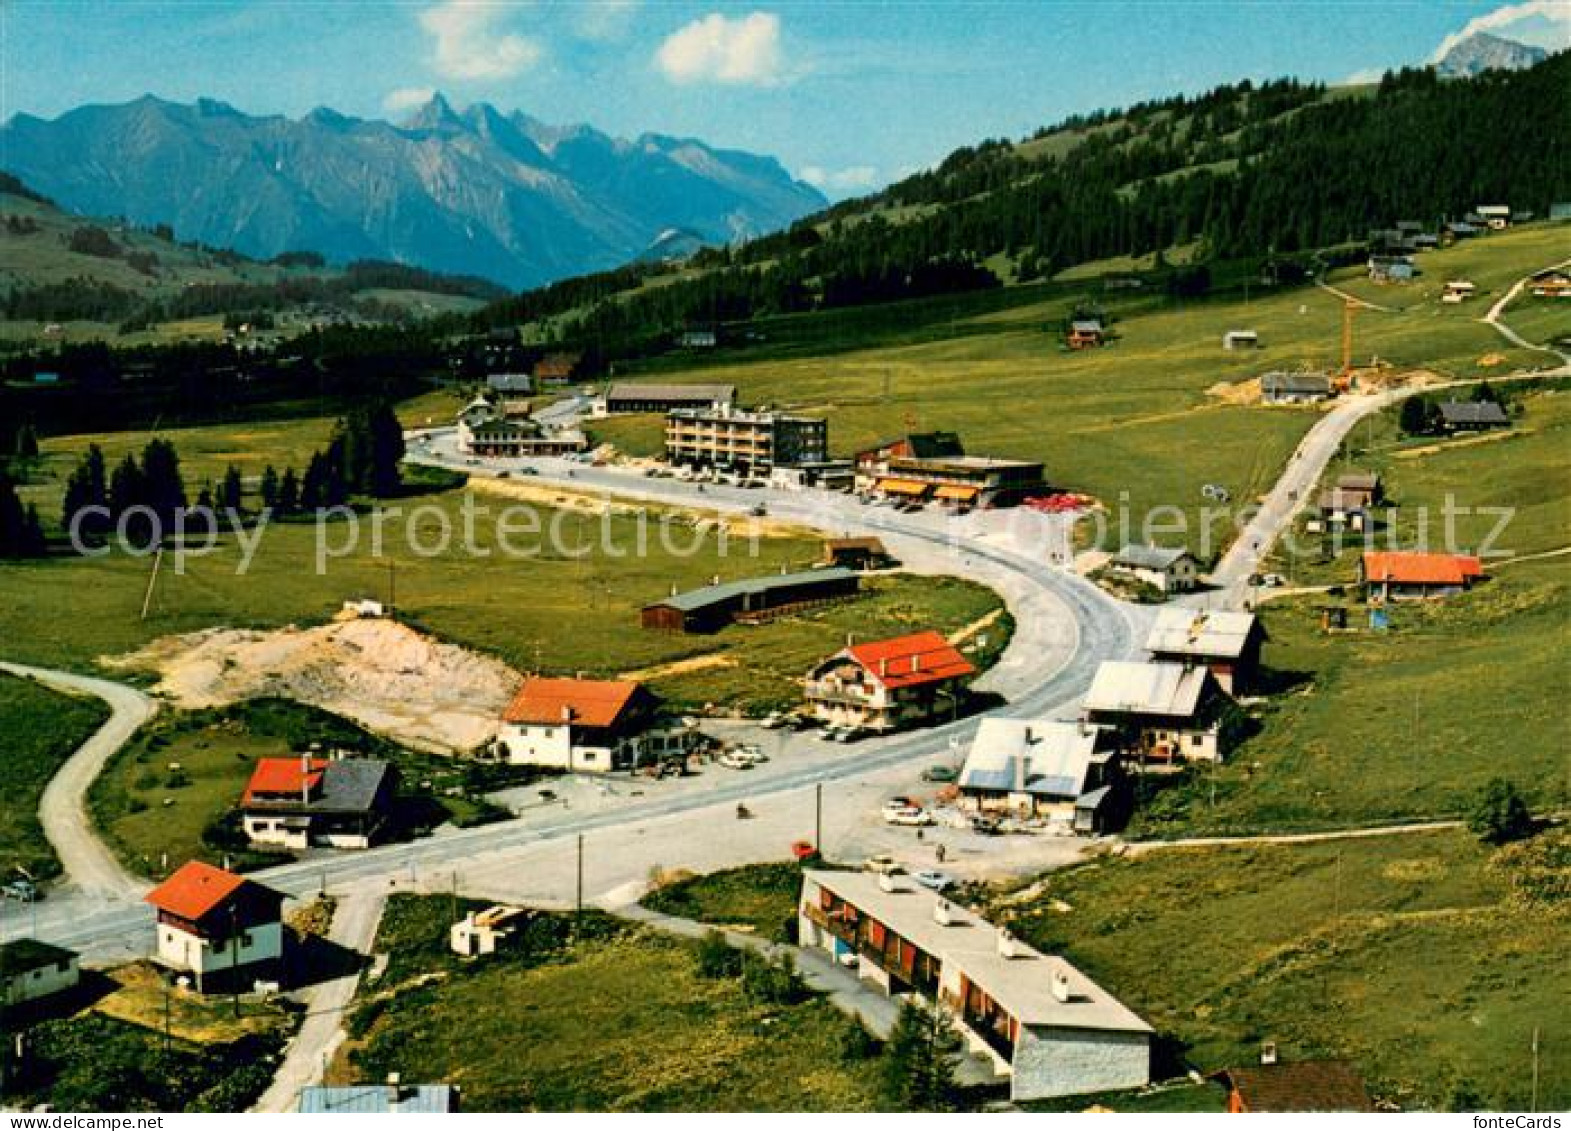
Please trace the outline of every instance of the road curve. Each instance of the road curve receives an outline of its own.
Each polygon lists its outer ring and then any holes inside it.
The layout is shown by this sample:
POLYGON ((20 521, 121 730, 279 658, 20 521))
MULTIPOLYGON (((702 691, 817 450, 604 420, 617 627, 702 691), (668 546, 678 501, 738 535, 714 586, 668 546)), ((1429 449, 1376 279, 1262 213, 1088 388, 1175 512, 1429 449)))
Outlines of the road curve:
POLYGON ((0 669, 66 693, 91 695, 104 701, 111 709, 111 718, 73 753, 52 779, 42 795, 39 814, 45 835, 59 858, 65 874, 64 885, 86 896, 120 900, 138 899, 147 889, 147 884, 128 873, 98 837, 86 808, 87 792, 111 757, 157 711, 157 702, 135 688, 103 679, 0 661, 0 669))

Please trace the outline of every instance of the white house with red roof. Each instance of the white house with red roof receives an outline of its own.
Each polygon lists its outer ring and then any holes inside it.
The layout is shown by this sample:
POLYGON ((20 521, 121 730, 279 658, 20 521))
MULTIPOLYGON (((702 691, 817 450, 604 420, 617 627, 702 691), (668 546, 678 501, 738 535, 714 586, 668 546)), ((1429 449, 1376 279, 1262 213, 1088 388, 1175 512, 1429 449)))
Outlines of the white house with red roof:
POLYGON ((608 772, 634 765, 642 748, 639 740, 652 718, 655 699, 639 682, 560 678, 530 677, 525 682, 505 710, 497 742, 503 758, 510 763, 533 765, 575 772, 608 772))
POLYGON ((283 954, 283 931, 281 909, 284 895, 259 883, 199 861, 189 861, 143 898, 158 911, 154 961, 172 971, 190 976, 199 993, 251 984, 257 980, 277 980, 281 973, 283 954))
POLYGON ((253 843, 302 850, 312 846, 355 849, 368 848, 391 820, 396 791, 397 772, 388 762, 365 759, 326 759, 303 756, 299 758, 265 758, 258 761, 241 800, 243 830, 253 843))
POLYGON ((926 631, 896 638, 851 645, 817 665, 805 679, 804 695, 816 718, 834 726, 886 731, 957 713, 966 682, 976 674, 975 668, 940 632, 926 631))

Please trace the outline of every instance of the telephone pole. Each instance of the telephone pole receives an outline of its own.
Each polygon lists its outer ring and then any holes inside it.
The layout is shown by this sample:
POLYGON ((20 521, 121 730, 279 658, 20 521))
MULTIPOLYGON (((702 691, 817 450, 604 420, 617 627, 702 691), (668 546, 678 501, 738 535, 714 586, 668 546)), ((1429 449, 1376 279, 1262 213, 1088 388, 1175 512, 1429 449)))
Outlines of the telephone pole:
POLYGON ((581 917, 583 908, 584 842, 584 836, 581 832, 576 838, 576 873, 575 896, 575 918, 581 917))
POLYGON ((822 812, 823 786, 821 782, 815 784, 815 818, 813 848, 821 856, 823 855, 822 836, 822 812))

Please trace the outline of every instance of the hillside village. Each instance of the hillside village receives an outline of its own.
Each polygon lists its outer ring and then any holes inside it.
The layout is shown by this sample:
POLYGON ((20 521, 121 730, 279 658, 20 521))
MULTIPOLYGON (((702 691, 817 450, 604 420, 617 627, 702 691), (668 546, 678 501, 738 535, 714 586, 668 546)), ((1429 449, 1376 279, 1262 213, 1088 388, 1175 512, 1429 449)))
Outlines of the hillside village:
MULTIPOLYGON (((590 343, 541 342, 538 321, 446 332, 418 346, 422 374, 384 338, 391 395, 363 401, 345 355, 327 348, 309 363, 334 396, 306 412, 241 411, 170 426, 49 429, 68 397, 178 378, 175 362, 45 344, 8 362, 9 385, 35 413, 2 477, 0 733, 17 742, 3 843, 4 1101, 19 1108, 417 1113, 527 1109, 1309 1111, 1551 1110, 1571 1102, 1562 1044, 1570 767, 1552 735, 1563 718, 1571 298, 1568 209, 1523 208, 1490 196, 1423 219, 1388 217, 1290 283, 1259 261, 1227 263, 1234 281, 1190 295, 1168 265, 1092 260, 1062 278, 788 315, 674 325, 645 353, 609 361, 590 343), (421 550, 480 506, 522 508, 553 538, 521 554, 421 550), (110 550, 174 498, 204 498, 209 527, 110 550), (87 551, 69 544, 96 505, 87 551)), ((249 362, 261 384, 292 381, 266 350, 249 362)))

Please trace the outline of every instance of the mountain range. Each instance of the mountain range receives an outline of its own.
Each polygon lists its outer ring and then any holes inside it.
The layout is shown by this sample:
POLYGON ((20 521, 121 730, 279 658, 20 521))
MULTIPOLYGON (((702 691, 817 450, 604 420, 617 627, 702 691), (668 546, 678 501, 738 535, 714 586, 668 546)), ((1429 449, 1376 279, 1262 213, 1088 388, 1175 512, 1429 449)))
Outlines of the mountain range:
POLYGON ((1549 53, 1543 48, 1496 36, 1486 32, 1476 32, 1452 46, 1435 66, 1436 72, 1445 77, 1471 77, 1490 70, 1519 70, 1534 66, 1548 58, 1549 53))
POLYGON ((681 246, 725 243, 779 229, 827 204, 817 190, 795 179, 772 157, 711 147, 698 140, 645 133, 633 141, 612 137, 588 126, 558 127, 481 103, 459 113, 438 93, 398 124, 344 116, 324 107, 299 118, 248 115, 222 102, 202 98, 189 106, 148 96, 125 104, 84 106, 50 120, 19 113, 0 127, 0 167, 74 212, 172 226, 178 237, 263 258, 294 250, 314 250, 337 262, 368 258, 399 261, 438 271, 482 276, 513 287, 527 287, 660 254, 674 231, 682 233, 681 246))

